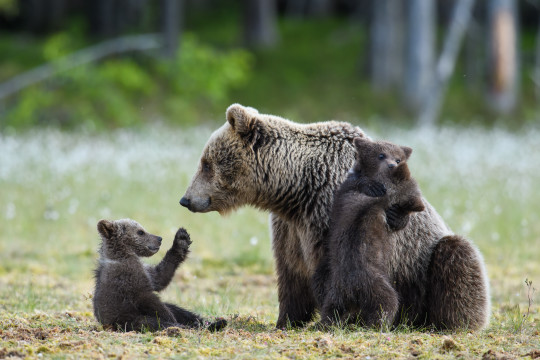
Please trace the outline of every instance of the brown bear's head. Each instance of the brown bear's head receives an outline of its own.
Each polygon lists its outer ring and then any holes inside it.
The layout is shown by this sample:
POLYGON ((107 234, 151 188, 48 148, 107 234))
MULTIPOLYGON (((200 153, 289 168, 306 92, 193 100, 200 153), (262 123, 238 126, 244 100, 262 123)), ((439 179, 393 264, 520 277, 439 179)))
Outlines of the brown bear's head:
POLYGON ((409 178, 410 174, 406 163, 412 152, 411 147, 401 146, 385 141, 374 141, 364 138, 354 138, 354 144, 357 151, 355 164, 352 171, 371 178, 383 178, 393 180, 401 180, 409 178))
POLYGON ((298 124, 274 115, 259 114, 257 110, 234 103, 227 109, 226 116, 227 122, 210 137, 202 153, 198 169, 179 204, 194 212, 218 211, 221 215, 244 205, 248 205, 288 216, 299 216, 301 208, 307 212, 315 211, 317 201, 312 201, 316 195, 326 200, 333 192, 352 164, 354 153, 352 142, 355 137, 363 136, 362 130, 347 123, 332 121, 309 124, 298 124))
POLYGON ((129 219, 115 220, 117 221, 100 220, 97 225, 98 231, 102 239, 102 251, 106 252, 103 255, 110 259, 115 259, 122 258, 134 255, 142 257, 148 257, 154 255, 159 249, 162 241, 161 237, 148 233, 145 230, 140 224, 133 220, 129 219))
POLYGON ((262 121, 256 109, 234 104, 228 108, 226 113, 227 123, 213 133, 206 145, 201 156, 198 169, 180 202, 181 205, 186 207, 193 212, 204 212, 217 211, 222 214, 239 207, 252 201, 256 193, 253 183, 244 179, 255 179, 256 148, 261 145, 263 132, 262 121))

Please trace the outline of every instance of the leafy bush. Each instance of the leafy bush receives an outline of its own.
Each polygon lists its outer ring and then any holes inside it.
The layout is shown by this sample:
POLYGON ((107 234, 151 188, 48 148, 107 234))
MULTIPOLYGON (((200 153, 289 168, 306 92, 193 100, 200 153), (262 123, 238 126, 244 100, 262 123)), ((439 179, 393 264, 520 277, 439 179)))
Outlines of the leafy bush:
MULTIPOLYGON (((25 89, 15 96, 0 115, 0 127, 25 128, 36 125, 55 125, 64 128, 76 128, 95 129, 128 126, 141 123, 157 114, 164 118, 179 124, 199 122, 212 111, 226 106, 230 90, 242 85, 249 79, 252 65, 252 55, 244 50, 219 51, 198 41, 193 35, 188 34, 183 36, 181 45, 174 59, 167 60, 142 54, 112 58, 63 72, 45 82, 25 89)), ((60 33, 50 37, 43 45, 42 51, 44 58, 57 63, 65 56, 80 47, 80 41, 65 33, 60 33)))

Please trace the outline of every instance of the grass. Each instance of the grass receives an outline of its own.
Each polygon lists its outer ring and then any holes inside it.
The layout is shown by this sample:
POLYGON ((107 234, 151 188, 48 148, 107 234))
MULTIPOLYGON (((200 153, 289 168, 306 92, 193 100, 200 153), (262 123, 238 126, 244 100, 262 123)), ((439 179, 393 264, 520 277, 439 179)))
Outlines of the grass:
POLYGON ((540 196, 535 188, 540 181, 538 141, 540 130, 533 127, 516 133, 478 128, 388 129, 383 121, 370 124, 368 134, 412 146, 411 170, 421 185, 422 191, 454 230, 473 239, 484 255, 491 283, 493 310, 491 325, 485 330, 474 333, 463 331, 449 334, 422 332, 406 328, 391 332, 357 329, 336 329, 328 333, 312 328, 282 331, 274 329, 278 307, 267 214, 246 207, 222 219, 218 214, 191 214, 177 203, 195 170, 199 154, 212 128, 185 129, 151 126, 102 134, 69 133, 47 129, 11 134, 0 134, 0 321, 0 357, 95 358, 311 358, 478 358, 485 354, 495 356, 535 357, 540 348, 540 308, 533 289, 540 281, 540 196), (196 311, 207 317, 225 316, 231 324, 225 331, 215 334, 204 331, 183 330, 176 332, 118 334, 103 330, 93 317, 91 303, 93 285, 92 272, 97 256, 98 239, 96 224, 100 218, 118 219, 125 217, 136 219, 150 231, 165 237, 163 248, 149 262, 158 262, 171 244, 177 226, 186 226, 193 240, 192 253, 161 297, 196 311))

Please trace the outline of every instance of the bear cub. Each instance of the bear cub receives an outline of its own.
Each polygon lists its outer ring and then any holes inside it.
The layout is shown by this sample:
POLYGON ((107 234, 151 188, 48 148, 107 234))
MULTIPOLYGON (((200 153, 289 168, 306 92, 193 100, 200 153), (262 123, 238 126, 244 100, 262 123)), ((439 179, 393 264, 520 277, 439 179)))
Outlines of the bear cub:
MULTIPOLYGON (((177 232, 172 246, 158 265, 152 266, 142 263, 139 257, 149 257, 158 252, 163 238, 149 233, 136 221, 129 219, 123 219, 115 221, 100 220, 96 226, 101 237, 100 258, 95 274, 96 283, 93 300, 94 314, 96 318, 103 326, 122 331, 155 331, 170 327, 180 327, 197 328, 203 326, 204 321, 200 316, 178 306, 162 302, 156 293, 167 287, 179 265, 186 259, 191 241, 188 233, 181 227, 177 232)), ((226 325, 226 321, 221 319, 207 326, 210 331, 220 330, 226 325)))
POLYGON ((322 260, 327 262, 316 276, 326 276, 325 289, 319 289, 319 295, 323 300, 321 311, 321 325, 326 326, 335 323, 351 323, 369 327, 378 326, 389 326, 393 323, 399 307, 399 297, 390 280, 389 260, 392 256, 393 244, 390 236, 391 232, 406 227, 410 213, 424 211, 424 205, 418 185, 411 176, 406 162, 412 152, 411 148, 382 141, 372 141, 365 138, 354 138, 354 144, 357 151, 356 162, 336 194, 331 215, 331 224, 325 248, 327 253, 322 260))

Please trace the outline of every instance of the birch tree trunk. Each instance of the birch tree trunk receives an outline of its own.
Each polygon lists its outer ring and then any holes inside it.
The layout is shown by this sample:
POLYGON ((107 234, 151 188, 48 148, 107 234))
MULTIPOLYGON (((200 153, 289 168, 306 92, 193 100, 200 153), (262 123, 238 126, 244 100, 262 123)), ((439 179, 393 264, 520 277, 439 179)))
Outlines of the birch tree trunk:
POLYGON ((246 46, 253 48, 262 48, 274 46, 278 39, 276 24, 276 0, 244 0, 244 39, 246 46))
POLYGON ((435 4, 434 0, 409 0, 407 12, 407 35, 404 88, 404 97, 406 105, 416 114, 422 106, 430 88, 432 82, 434 71, 435 35, 435 4))
POLYGON ((454 70, 456 59, 459 53, 460 46, 471 17, 474 4, 474 0, 459 0, 456 4, 448 32, 441 55, 437 63, 436 72, 431 82, 428 87, 428 92, 419 115, 419 122, 424 125, 433 125, 439 113, 446 90, 449 79, 454 70))
POLYGON ((371 49, 370 53, 371 77, 372 85, 375 90, 384 91, 388 90, 393 86, 400 85, 403 79, 403 50, 404 29, 403 2, 392 0, 379 0, 373 2, 373 16, 371 22, 371 49))
POLYGON ((179 40, 181 28, 181 18, 183 0, 162 0, 162 15, 163 49, 162 53, 164 57, 173 58, 176 54, 179 44, 179 40))
POLYGON ((509 113, 515 108, 517 100, 518 82, 518 52, 517 41, 518 37, 517 30, 517 4, 515 0, 491 0, 487 2, 488 22, 488 86, 487 93, 488 105, 494 110, 501 113, 509 113))
POLYGON ((540 100, 540 21, 539 21, 537 33, 536 38, 535 61, 535 64, 532 76, 533 80, 535 84, 536 92, 536 96, 537 100, 540 100))

